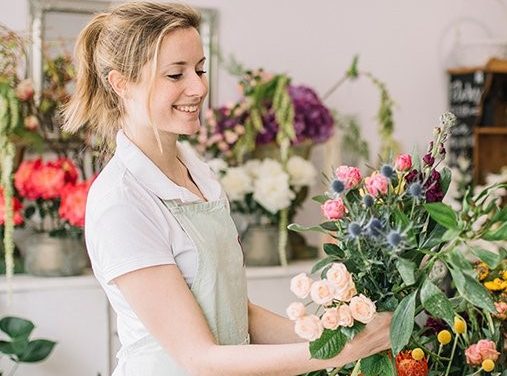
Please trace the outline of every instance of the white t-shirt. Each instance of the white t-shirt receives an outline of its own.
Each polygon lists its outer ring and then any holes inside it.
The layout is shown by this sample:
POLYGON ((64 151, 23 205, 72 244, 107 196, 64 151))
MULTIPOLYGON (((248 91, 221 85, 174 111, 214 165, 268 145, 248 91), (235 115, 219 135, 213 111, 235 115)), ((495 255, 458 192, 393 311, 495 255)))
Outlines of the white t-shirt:
MULTIPOLYGON (((117 315, 118 335, 123 346, 129 345, 149 333, 124 298, 113 279, 128 272, 151 266, 166 264, 177 264, 187 284, 191 285, 197 270, 197 251, 193 243, 161 200, 179 199, 183 202, 198 201, 199 197, 168 179, 148 157, 119 130, 116 139, 116 152, 91 186, 87 199, 85 223, 85 238, 94 273, 100 283, 117 315)), ((194 181, 208 201, 215 201, 226 195, 207 164, 199 159, 190 146, 177 143, 179 156, 188 169, 194 181)))

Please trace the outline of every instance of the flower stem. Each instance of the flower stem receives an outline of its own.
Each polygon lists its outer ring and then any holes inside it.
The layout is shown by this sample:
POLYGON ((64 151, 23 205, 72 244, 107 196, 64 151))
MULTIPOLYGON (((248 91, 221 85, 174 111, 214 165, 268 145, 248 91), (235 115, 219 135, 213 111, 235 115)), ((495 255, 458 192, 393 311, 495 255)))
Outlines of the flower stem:
POLYGON ((453 346, 450 358, 446 372, 444 376, 448 376, 448 375, 450 371, 451 366, 455 352, 458 340, 459 335, 457 334, 456 333, 454 340, 453 346))
POLYGON ((360 371, 360 361, 359 359, 356 363, 356 364, 351 374, 351 376, 358 376, 360 371))

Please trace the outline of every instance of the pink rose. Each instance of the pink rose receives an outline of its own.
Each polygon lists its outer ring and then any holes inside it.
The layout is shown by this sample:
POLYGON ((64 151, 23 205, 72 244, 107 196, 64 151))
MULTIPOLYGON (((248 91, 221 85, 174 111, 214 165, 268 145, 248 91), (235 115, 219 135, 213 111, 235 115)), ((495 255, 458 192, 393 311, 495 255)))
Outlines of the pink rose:
POLYGON ((482 362, 482 357, 477 346, 477 344, 473 344, 465 350, 465 352, 467 364, 472 365, 480 365, 482 362))
POLYGON ((489 340, 479 340, 476 345, 478 350, 481 355, 483 361, 487 359, 489 359, 495 361, 497 360, 500 354, 496 349, 496 345, 493 341, 489 340))
POLYGON ((330 220, 336 220, 340 219, 344 216, 346 212, 346 208, 341 198, 337 198, 332 200, 327 200, 321 207, 322 212, 325 217, 330 220))
POLYGON ((361 322, 365 324, 369 323, 373 318, 376 311, 376 307, 374 303, 368 298, 362 294, 359 295, 352 298, 349 305, 350 310, 354 319, 361 322))
POLYGON ((339 300, 343 302, 350 302, 353 297, 357 294, 357 291, 354 283, 351 278, 349 282, 349 284, 340 289, 337 288, 335 291, 335 299, 339 300))
POLYGON ((357 292, 351 275, 346 268, 345 264, 339 263, 333 263, 331 267, 326 274, 327 279, 332 282, 335 286, 335 298, 339 300, 348 302, 357 292))
POLYGON ((309 341, 314 341, 320 338, 324 329, 320 320, 316 315, 308 315, 296 320, 295 326, 295 331, 297 335, 309 341))
POLYGON ((327 329, 334 330, 338 328, 339 324, 338 318, 339 320, 338 312, 336 308, 332 308, 327 310, 326 310, 322 317, 321 316, 321 321, 324 328, 327 329))
POLYGON ((313 281, 305 273, 301 273, 291 279, 290 285, 290 289, 298 298, 303 299, 307 297, 310 291, 311 285, 313 281))
POLYGON ((351 312, 350 308, 348 305, 344 304, 344 305, 339 306, 337 310, 338 318, 338 322, 339 326, 348 327, 350 327, 354 325, 354 319, 351 312))
POLYGON ((32 131, 36 129, 40 126, 40 123, 37 117, 33 115, 32 115, 25 117, 24 122, 24 124, 25 128, 32 131))
POLYGON ((287 315, 289 319, 294 321, 298 319, 299 319, 305 315, 305 307, 303 303, 299 302, 292 302, 288 307, 286 311, 287 315))
POLYGON ((388 185, 389 183, 387 178, 375 171, 371 176, 365 179, 365 186, 370 195, 376 197, 380 194, 386 194, 388 190, 388 185))
POLYGON ((33 96, 34 95, 34 91, 32 83, 30 79, 25 79, 18 84, 15 90, 16 95, 19 100, 22 101, 26 101, 30 100, 33 96))
POLYGON ((408 171, 412 166, 412 162, 411 155, 407 154, 401 154, 396 158, 395 162, 395 166, 396 170, 401 171, 408 171))
POLYGON ((494 316, 501 320, 506 320, 507 318, 507 303, 502 301, 503 302, 496 302, 494 303, 498 313, 496 314, 494 314, 494 316))
POLYGON ((322 281, 317 281, 312 284, 310 294, 311 298, 316 304, 325 305, 329 303, 334 299, 335 293, 335 286, 332 282, 325 280, 320 280, 322 281))
POLYGON ((335 175, 337 179, 344 183, 346 190, 351 189, 356 187, 360 182, 362 177, 359 169, 355 167, 351 167, 343 165, 336 168, 335 175))

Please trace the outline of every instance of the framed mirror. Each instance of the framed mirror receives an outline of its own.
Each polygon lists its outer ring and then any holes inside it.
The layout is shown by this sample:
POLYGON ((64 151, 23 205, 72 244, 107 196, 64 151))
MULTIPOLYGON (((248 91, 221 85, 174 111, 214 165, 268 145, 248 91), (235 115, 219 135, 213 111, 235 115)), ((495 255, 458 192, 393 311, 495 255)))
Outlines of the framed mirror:
MULTIPOLYGON (((79 33, 92 17, 97 13, 105 11, 118 3, 109 1, 89 0, 28 0, 30 13, 30 31, 31 35, 30 68, 35 90, 40 94, 44 79, 44 56, 53 56, 64 51, 72 55, 75 41, 79 33)), ((205 109, 215 104, 217 89, 217 58, 215 53, 217 46, 217 10, 202 8, 197 8, 201 13, 202 19, 200 31, 205 55, 207 59, 205 69, 208 73, 209 87, 209 94, 204 104, 205 109)))

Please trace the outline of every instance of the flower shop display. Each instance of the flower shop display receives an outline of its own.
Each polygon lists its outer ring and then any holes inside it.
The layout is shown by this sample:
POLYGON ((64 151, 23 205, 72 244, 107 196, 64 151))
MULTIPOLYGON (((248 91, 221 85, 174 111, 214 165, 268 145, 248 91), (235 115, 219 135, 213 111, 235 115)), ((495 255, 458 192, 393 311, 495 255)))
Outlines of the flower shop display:
POLYGON ((243 164, 235 166, 228 166, 222 159, 214 159, 209 162, 210 166, 218 175, 221 183, 229 198, 233 215, 241 215, 240 220, 245 219, 244 229, 239 229, 245 231, 242 237, 242 242, 245 253, 246 262, 250 265, 270 265, 282 263, 281 256, 273 251, 274 245, 278 243, 278 225, 282 211, 287 210, 289 220, 292 220, 307 194, 308 189, 314 182, 316 175, 316 171, 312 163, 299 156, 293 156, 289 158, 285 171, 281 162, 270 158, 260 159, 251 159, 243 164))
POLYGON ((457 212, 442 202, 450 183, 450 169, 441 166, 446 154, 445 143, 456 117, 446 112, 441 118, 439 126, 434 129, 434 138, 423 157, 407 154, 398 155, 394 160, 386 160, 381 167, 364 178, 356 167, 342 166, 337 168, 325 194, 314 198, 320 204, 325 221, 317 226, 305 227, 294 224, 289 227, 295 231, 313 230, 327 234, 335 241, 323 245, 327 257, 317 262, 312 270, 312 277, 303 272, 291 281, 291 290, 298 298, 307 300, 306 305, 299 300, 288 307, 287 314, 295 323, 295 332, 310 342, 310 352, 314 358, 332 358, 370 321, 375 312, 394 311, 391 327, 391 351, 375 355, 338 369, 316 372, 311 375, 365 375, 439 376, 488 374, 499 376, 505 369, 506 359, 505 344, 507 297, 506 283, 507 251, 504 243, 507 239, 507 208, 501 206, 497 200, 488 200, 489 193, 507 185, 493 184, 474 194, 468 191, 463 199, 462 210, 457 212))
POLYGON ((64 158, 45 161, 40 158, 23 161, 16 172, 14 178, 14 185, 19 195, 24 201, 25 226, 29 231, 20 231, 16 239, 16 243, 22 252, 25 259, 25 270, 29 273, 42 276, 60 276, 80 274, 87 265, 88 261, 84 244, 83 233, 86 198, 92 179, 78 182, 79 174, 77 167, 71 160, 64 158))
MULTIPOLYGON (((20 364, 25 363, 32 363, 39 362, 47 358, 53 350, 56 342, 45 339, 39 339, 31 340, 30 337, 35 327, 31 321, 17 317, 7 316, 0 319, 0 330, 5 338, 0 343, 0 354, 5 356, 13 363, 9 372, 5 374, 10 376, 14 375, 20 364)), ((0 370, 0 374, 4 374, 2 370, 0 370)))

